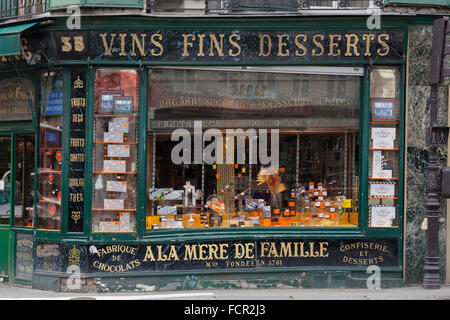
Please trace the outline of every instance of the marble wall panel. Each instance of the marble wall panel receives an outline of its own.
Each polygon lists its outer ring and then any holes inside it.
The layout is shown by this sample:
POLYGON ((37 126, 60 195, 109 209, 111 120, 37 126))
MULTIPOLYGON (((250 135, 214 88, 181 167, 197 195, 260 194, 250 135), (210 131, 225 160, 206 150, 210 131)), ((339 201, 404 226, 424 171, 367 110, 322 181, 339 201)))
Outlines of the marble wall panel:
MULTIPOLYGON (((420 228, 426 215, 426 209, 424 205, 426 198, 426 192, 428 156, 428 151, 425 140, 426 129, 430 121, 430 85, 429 81, 430 69, 430 54, 432 35, 432 25, 410 25, 409 30, 409 39, 408 50, 409 54, 407 99, 406 112, 407 121, 406 134, 406 178, 405 225, 405 282, 411 284, 421 284, 423 280, 423 270, 426 245, 426 232, 420 228)), ((446 84, 438 86, 438 112, 437 121, 439 125, 447 126, 448 88, 446 84)), ((439 235, 441 263, 441 277, 444 283, 445 275, 446 219, 441 219, 440 231, 439 235)), ((439 151, 439 162, 442 167, 447 164, 447 149, 442 147, 439 151)), ((441 212, 441 218, 446 217, 446 201, 442 201, 441 212)))

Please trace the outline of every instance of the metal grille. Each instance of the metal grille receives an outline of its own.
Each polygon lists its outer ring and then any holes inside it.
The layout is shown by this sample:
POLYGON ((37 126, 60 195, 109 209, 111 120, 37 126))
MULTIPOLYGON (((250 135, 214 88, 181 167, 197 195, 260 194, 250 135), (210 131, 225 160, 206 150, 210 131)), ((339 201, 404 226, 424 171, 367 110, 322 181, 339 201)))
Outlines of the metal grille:
POLYGON ((45 12, 47 9, 46 0, 0 0, 0 19, 11 18, 23 16, 29 16, 31 15, 45 12))
POLYGON ((229 13, 271 11, 292 12, 296 12, 300 10, 343 9, 352 9, 381 8, 383 5, 383 0, 276 0, 187 0, 147 0, 147 12, 157 12, 161 11, 170 12, 177 12, 181 11, 188 12, 194 10, 204 10, 206 13, 210 12, 229 13))
MULTIPOLYGON (((300 10, 330 10, 376 8, 382 8, 383 4, 383 0, 276 0, 177 0, 142 0, 146 2, 147 13, 165 13, 190 12, 194 14, 214 13, 237 14, 244 12, 247 13, 266 11, 267 12, 296 12, 300 10)), ((45 12, 47 9, 47 0, 0 0, 0 20, 2 20, 19 17, 25 17, 36 14, 45 12)))

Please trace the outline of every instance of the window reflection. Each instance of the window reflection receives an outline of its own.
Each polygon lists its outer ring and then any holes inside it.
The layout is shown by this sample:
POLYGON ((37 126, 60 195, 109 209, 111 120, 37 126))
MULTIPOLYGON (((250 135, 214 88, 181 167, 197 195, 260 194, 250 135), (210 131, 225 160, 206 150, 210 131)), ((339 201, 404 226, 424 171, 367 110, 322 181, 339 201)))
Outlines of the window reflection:
POLYGON ((55 230, 60 230, 61 214, 61 192, 62 170, 62 139, 63 85, 62 75, 52 72, 41 73, 41 114, 39 130, 38 176, 38 184, 36 225, 38 229, 55 230))
POLYGON ((148 194, 147 229, 273 226, 356 226, 358 222, 359 104, 359 78, 350 76, 182 69, 155 69, 150 70, 149 97, 148 174, 147 178, 148 194))

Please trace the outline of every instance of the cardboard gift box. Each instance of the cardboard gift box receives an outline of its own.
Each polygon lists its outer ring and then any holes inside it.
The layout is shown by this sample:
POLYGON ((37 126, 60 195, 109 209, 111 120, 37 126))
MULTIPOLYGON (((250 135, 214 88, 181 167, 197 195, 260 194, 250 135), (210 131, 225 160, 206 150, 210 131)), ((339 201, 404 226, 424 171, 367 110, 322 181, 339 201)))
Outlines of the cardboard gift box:
POLYGON ((133 228, 131 216, 131 213, 129 212, 120 212, 119 221, 119 225, 120 231, 134 231, 133 228))
POLYGON ((157 214, 175 214, 177 213, 177 209, 176 206, 157 206, 157 214))
POLYGON ((184 190, 174 190, 171 188, 150 188, 149 191, 149 200, 182 200, 183 196, 184 190))
POLYGON ((271 216, 271 206, 264 206, 262 209, 262 217, 265 218, 270 218, 271 216))

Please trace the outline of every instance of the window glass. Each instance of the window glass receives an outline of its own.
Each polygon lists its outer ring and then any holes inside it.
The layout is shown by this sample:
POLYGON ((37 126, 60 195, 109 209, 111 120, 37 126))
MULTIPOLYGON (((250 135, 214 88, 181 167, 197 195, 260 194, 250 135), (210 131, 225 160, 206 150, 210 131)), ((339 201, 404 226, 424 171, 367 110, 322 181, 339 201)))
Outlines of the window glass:
POLYGON ((370 145, 369 170, 369 227, 398 227, 398 205, 399 193, 398 186, 400 174, 399 166, 400 162, 399 153, 400 147, 399 116, 400 110, 399 73, 396 68, 377 67, 372 70, 370 75, 371 99, 370 145))
POLYGON ((11 138, 8 136, 0 136, 0 200, 0 224, 9 224, 10 220, 10 212, 11 180, 11 138))
POLYGON ((354 226, 358 225, 359 145, 359 77, 353 76, 211 70, 154 68, 150 70, 149 94, 148 177, 147 229, 223 227, 288 226, 354 226))
POLYGON ((92 218, 92 232, 136 232, 137 184, 137 162, 138 102, 139 74, 136 70, 101 69, 96 72, 95 88, 94 137, 92 218))
POLYGON ((38 173, 38 184, 36 226, 40 229, 56 230, 60 230, 61 214, 61 192, 62 170, 62 136, 63 82, 62 75, 52 72, 46 72, 41 74, 40 102, 41 112, 39 131, 38 173))
POLYGON ((15 185, 15 191, 14 226, 21 226, 32 227, 33 223, 34 197, 34 182, 35 160, 35 136, 31 134, 18 134, 16 137, 15 185))

